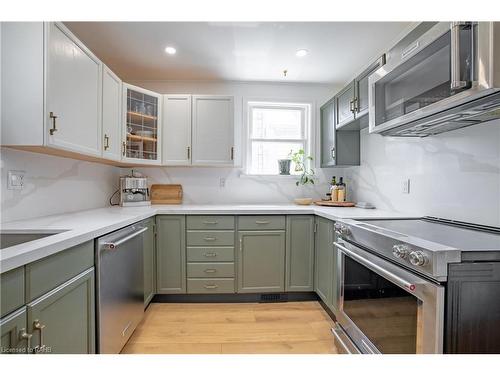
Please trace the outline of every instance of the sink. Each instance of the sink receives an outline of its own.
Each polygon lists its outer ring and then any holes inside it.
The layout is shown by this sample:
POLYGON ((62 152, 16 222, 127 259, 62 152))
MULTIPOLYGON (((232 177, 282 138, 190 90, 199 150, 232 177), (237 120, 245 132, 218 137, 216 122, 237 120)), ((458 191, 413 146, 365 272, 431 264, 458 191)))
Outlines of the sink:
POLYGON ((59 231, 4 231, 0 232, 0 249, 2 249, 21 244, 36 240, 58 234, 65 231, 61 230, 59 231))

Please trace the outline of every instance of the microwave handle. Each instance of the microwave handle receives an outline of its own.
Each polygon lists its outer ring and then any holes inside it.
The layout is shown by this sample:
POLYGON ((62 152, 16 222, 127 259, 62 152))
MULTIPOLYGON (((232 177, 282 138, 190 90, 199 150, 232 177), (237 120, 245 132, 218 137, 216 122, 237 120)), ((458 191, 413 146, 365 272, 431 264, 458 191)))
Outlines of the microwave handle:
POLYGON ((360 263, 366 267, 376 271, 381 275, 390 281, 401 287, 413 292, 416 288, 415 284, 409 282, 387 270, 366 259, 345 247, 341 245, 337 242, 334 242, 334 246, 336 247, 346 254, 360 263))
POLYGON ((450 44, 451 52, 451 79, 450 86, 451 90, 459 90, 467 86, 469 82, 461 80, 461 71, 460 48, 460 31, 461 27, 468 24, 468 22, 451 22, 450 30, 451 32, 451 46, 450 44))

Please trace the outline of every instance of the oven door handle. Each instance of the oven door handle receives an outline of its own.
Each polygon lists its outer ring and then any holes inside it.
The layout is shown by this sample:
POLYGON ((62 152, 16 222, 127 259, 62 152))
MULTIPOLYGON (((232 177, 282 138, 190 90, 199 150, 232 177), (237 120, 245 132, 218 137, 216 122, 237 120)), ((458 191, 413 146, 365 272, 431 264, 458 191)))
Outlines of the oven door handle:
POLYGON ((374 270, 381 275, 390 281, 401 287, 413 292, 416 288, 415 284, 412 283, 400 277, 370 261, 366 259, 345 247, 334 241, 334 246, 363 265, 374 270))

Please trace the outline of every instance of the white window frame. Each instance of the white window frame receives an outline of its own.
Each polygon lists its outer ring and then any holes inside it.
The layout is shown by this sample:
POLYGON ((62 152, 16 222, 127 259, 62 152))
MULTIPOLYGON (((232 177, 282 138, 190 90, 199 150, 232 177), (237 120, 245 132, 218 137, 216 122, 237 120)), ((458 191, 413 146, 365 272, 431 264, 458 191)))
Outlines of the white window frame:
POLYGON ((266 99, 268 100, 249 100, 245 101, 246 119, 246 128, 244 141, 244 145, 246 150, 245 155, 245 159, 243 162, 245 174, 251 176, 281 177, 285 178, 289 177, 296 178, 296 175, 285 176, 279 175, 278 171, 274 174, 260 174, 252 173, 251 163, 252 159, 252 143, 256 141, 263 142, 286 142, 303 143, 303 148, 306 155, 310 155, 312 148, 312 140, 313 136, 311 127, 312 119, 312 103, 305 101, 287 101, 266 99), (280 138, 276 139, 266 138, 255 138, 251 137, 251 130, 253 119, 253 108, 272 109, 288 109, 301 110, 302 124, 301 135, 301 139, 286 139, 280 138))

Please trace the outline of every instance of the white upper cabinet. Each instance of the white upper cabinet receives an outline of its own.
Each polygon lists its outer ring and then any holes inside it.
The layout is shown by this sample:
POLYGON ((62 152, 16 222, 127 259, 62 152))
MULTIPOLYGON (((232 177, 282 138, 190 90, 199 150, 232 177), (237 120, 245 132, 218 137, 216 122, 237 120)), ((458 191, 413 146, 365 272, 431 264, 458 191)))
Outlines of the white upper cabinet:
POLYGON ((234 155, 234 122, 233 97, 228 96, 193 95, 192 100, 192 165, 233 165, 234 155))
POLYGON ((122 82, 107 66, 103 65, 102 84, 102 146, 103 158, 120 161, 121 160, 122 138, 121 140, 122 114, 121 108, 122 104, 122 82))
POLYGON ((45 121, 48 132, 48 144, 65 150, 78 152, 89 155, 101 156, 101 75, 102 64, 69 30, 59 23, 47 23, 47 57, 46 106, 45 121))
POLYGON ((129 163, 139 164, 160 165, 162 160, 161 157, 161 115, 162 95, 130 84, 123 83, 123 110, 122 147, 122 161, 129 163))
POLYGON ((191 165, 191 128, 192 106, 192 99, 191 95, 164 95, 163 100, 163 164, 168 165, 191 165))
POLYGON ((97 157, 101 157, 101 83, 102 63, 61 23, 29 23, 13 22, 2 24, 2 62, 1 66, 2 84, 2 145, 25 147, 35 150, 46 147, 97 157))

